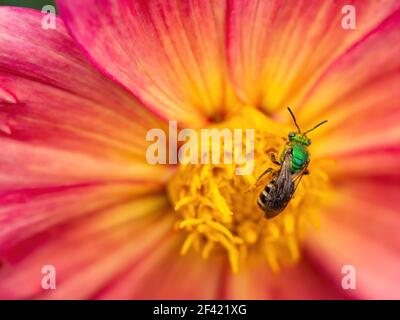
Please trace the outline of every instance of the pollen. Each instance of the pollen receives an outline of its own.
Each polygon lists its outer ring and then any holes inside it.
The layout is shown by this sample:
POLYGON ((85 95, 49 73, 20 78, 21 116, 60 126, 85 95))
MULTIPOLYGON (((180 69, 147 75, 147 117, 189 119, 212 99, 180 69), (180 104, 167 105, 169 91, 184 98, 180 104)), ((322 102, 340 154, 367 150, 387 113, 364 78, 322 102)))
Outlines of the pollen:
MULTIPOLYGON (((289 205, 277 216, 271 219, 266 219, 263 212, 257 205, 257 197, 272 177, 268 174, 263 177, 258 187, 254 188, 257 178, 269 167, 279 171, 279 166, 271 162, 271 151, 279 157, 286 143, 285 138, 290 130, 288 126, 277 123, 252 108, 244 108, 239 114, 227 121, 218 124, 215 128, 242 129, 254 129, 254 170, 246 174, 237 174, 237 168, 243 164, 224 163, 223 153, 225 140, 219 145, 221 149, 221 163, 180 164, 176 174, 168 185, 168 192, 176 218, 175 229, 184 235, 181 251, 182 256, 190 250, 197 252, 201 258, 206 259, 212 256, 223 255, 227 258, 233 272, 238 274, 245 264, 265 261, 274 272, 278 272, 282 266, 296 263, 301 258, 301 247, 309 228, 318 228, 319 224, 318 208, 325 202, 329 185, 328 177, 316 161, 311 160, 309 168, 310 174, 303 177, 289 205)), ((243 150, 246 149, 247 140, 243 139, 243 150)))

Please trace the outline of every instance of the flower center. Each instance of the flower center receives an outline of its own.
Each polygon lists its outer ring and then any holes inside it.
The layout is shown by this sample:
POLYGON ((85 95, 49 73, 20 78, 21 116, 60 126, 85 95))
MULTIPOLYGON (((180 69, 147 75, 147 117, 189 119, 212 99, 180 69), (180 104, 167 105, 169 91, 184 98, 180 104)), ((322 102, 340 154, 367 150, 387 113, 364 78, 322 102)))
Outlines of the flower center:
MULTIPOLYGON (((317 208, 323 199, 328 185, 327 176, 312 159, 309 168, 310 174, 302 178, 294 195, 285 209, 273 219, 266 219, 263 212, 257 204, 257 197, 272 178, 268 174, 261 178, 259 187, 254 188, 257 178, 269 167, 279 171, 279 166, 271 162, 271 152, 275 153, 278 160, 286 142, 282 138, 287 136, 290 128, 273 122, 258 111, 246 107, 235 117, 219 125, 215 128, 247 128, 254 129, 254 171, 246 175, 237 175, 237 168, 243 164, 224 164, 222 159, 221 164, 180 164, 177 173, 168 185, 168 191, 177 218, 176 229, 187 234, 180 253, 184 254, 190 250, 196 250, 204 258, 214 255, 226 254, 233 272, 238 272, 243 264, 262 259, 266 260, 273 271, 278 271, 282 264, 292 264, 300 258, 300 245, 305 235, 308 225, 318 226, 317 208)), ((221 142, 221 149, 225 146, 221 142)))

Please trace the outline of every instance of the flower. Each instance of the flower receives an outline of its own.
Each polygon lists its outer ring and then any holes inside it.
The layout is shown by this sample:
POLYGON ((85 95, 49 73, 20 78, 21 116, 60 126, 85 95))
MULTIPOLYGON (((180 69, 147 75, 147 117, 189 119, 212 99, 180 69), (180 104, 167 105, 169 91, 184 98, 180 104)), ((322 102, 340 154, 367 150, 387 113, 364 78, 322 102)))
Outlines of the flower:
POLYGON ((189 298, 196 299, 230 298, 267 299, 306 298, 400 298, 398 212, 400 142, 399 120, 400 48, 400 5, 397 0, 375 1, 353 1, 357 19, 356 30, 345 30, 341 25, 343 1, 295 1, 217 0, 213 1, 111 0, 60 0, 56 31, 41 29, 42 14, 33 10, 0 7, 0 298, 147 299, 189 298), (248 178, 231 175, 233 166, 151 165, 146 162, 146 132, 152 128, 166 128, 166 120, 177 120, 181 126, 199 129, 205 127, 254 128, 256 132, 256 170, 248 178), (302 180, 288 208, 272 221, 264 219, 254 203, 255 192, 245 192, 270 162, 265 150, 283 148, 282 138, 293 128, 286 106, 292 107, 302 128, 306 129, 326 118, 330 122, 312 135, 310 174, 302 180), (47 265, 56 267, 56 290, 43 290, 41 269, 47 265), (356 290, 342 289, 342 270, 347 264, 355 267, 357 278, 356 290))

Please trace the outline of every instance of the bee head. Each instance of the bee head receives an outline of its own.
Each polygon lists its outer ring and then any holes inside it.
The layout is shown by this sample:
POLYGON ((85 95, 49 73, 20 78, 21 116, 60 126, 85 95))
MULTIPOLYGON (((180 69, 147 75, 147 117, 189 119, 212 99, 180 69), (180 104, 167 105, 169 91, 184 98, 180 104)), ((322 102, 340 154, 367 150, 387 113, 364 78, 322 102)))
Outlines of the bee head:
POLYGON ((288 137, 289 141, 301 144, 307 146, 308 146, 311 144, 311 140, 304 134, 300 133, 290 132, 288 135, 288 137))

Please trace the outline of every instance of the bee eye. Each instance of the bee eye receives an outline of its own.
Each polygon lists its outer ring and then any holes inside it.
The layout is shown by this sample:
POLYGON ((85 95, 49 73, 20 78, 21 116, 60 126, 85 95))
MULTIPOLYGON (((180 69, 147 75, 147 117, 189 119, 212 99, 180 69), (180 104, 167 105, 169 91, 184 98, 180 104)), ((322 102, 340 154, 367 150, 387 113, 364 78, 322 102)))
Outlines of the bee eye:
POLYGON ((289 138, 293 138, 295 135, 295 133, 294 132, 290 132, 288 135, 289 138))

